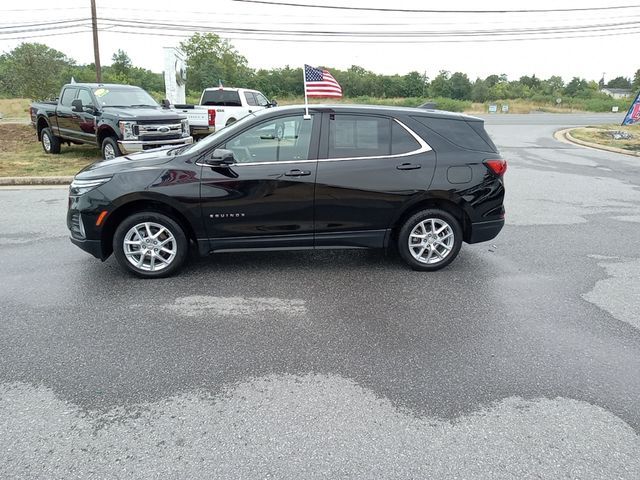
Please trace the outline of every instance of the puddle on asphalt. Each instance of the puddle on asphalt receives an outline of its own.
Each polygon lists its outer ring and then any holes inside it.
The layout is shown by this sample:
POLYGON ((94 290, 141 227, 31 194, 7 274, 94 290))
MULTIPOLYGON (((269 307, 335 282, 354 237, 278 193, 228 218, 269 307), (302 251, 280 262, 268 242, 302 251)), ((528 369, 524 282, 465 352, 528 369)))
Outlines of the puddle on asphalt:
POLYGON ((19 383, 0 385, 0 436, 4 445, 0 453, 0 478, 46 477, 52 472, 60 478, 115 477, 134 474, 176 478, 263 478, 267 471, 272 478, 310 478, 526 478, 535 473, 540 478, 594 478, 640 479, 640 437, 621 419, 601 408, 585 402, 562 398, 527 400, 513 396, 453 421, 418 416, 396 409, 389 401, 341 376, 308 374, 303 376, 273 375, 241 383, 217 397, 199 391, 137 406, 134 411, 117 408, 102 413, 81 411, 77 406, 60 399, 48 388, 19 383))
POLYGON ((614 318, 627 323, 640 330, 640 259, 621 261, 615 261, 616 257, 605 257, 598 255, 590 255, 590 257, 599 260, 598 265, 606 270, 608 277, 597 282, 592 290, 582 295, 584 299, 611 314, 614 318))

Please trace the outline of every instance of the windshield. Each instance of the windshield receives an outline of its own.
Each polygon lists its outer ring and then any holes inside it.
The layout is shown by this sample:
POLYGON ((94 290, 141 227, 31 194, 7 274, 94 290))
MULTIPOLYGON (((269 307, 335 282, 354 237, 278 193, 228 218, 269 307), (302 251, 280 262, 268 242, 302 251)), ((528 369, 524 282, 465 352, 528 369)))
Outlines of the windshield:
POLYGON ((140 88, 116 88, 112 89, 108 87, 100 87, 92 90, 97 100, 102 107, 124 107, 141 106, 158 107, 158 104, 147 92, 140 88))
POLYGON ((212 145, 214 145, 223 133, 225 133, 230 128, 240 127, 254 119, 257 115, 255 113, 251 113, 230 125, 222 128, 214 133, 208 136, 196 143, 191 144, 188 148, 182 151, 181 153, 197 153, 205 150, 212 145))

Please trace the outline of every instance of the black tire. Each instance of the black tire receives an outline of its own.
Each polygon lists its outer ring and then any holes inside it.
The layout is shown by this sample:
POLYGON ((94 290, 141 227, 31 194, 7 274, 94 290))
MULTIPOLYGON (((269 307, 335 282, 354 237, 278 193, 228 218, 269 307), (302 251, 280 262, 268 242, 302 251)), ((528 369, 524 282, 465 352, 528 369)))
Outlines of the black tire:
MULTIPOLYGON (((182 267, 188 254, 189 246, 188 240, 182 228, 175 220, 164 214, 150 211, 132 214, 118 225, 113 238, 113 249, 115 257, 122 268, 135 275, 144 278, 163 278, 174 274, 182 267), (150 228, 153 235, 162 232, 158 226, 165 228, 169 234, 163 233, 159 235, 157 247, 153 242, 153 238, 148 244, 143 242, 149 238, 145 228, 142 229, 144 239, 138 235, 133 237, 134 241, 139 237, 142 244, 138 249, 142 250, 146 245, 148 254, 125 254, 124 239, 129 238, 130 232, 134 227, 147 223, 153 224, 150 228), (162 250, 161 242, 168 238, 170 234, 175 239, 166 244, 171 251, 175 250, 175 254, 167 265, 155 271, 151 270, 152 266, 151 256, 168 260, 172 256, 162 250), (142 268, 131 262, 139 262, 140 258, 143 258, 142 268), (175 241, 175 245, 171 244, 175 241)), ((138 251, 135 245, 128 248, 138 251)), ((153 268, 157 264, 154 259, 153 268)))
POLYGON ((118 157, 123 155, 118 145, 116 138, 112 137, 106 137, 103 141, 101 146, 101 150, 103 159, 113 158, 118 157), (115 156, 112 157, 109 149, 113 149, 112 150, 115 156), (105 153, 105 149, 107 149, 107 153, 105 153))
POLYGON ((459 222, 455 217, 446 211, 439 209, 426 209, 413 215, 404 223, 399 232, 397 247, 402 258, 412 269, 422 271, 434 271, 445 267, 451 263, 459 253, 463 239, 463 232, 459 222), (426 237, 421 239, 412 236, 412 242, 416 244, 412 250, 409 246, 409 236, 415 229, 426 237), (449 228, 434 236, 432 224, 437 227, 436 231, 442 228, 446 224, 449 228), (411 252, 413 250, 423 261, 418 260, 411 252), (418 227, 424 221, 424 226, 418 227), (438 257, 443 257, 439 261, 438 257), (448 236, 450 232, 452 237, 448 236))
POLYGON ((41 132, 41 142, 45 153, 52 154, 59 154, 61 150, 61 143, 60 138, 54 135, 53 134, 50 128, 44 128, 41 132))
POLYGON ((236 119, 234 118, 229 119, 226 123, 225 126, 229 126, 236 122, 236 119))

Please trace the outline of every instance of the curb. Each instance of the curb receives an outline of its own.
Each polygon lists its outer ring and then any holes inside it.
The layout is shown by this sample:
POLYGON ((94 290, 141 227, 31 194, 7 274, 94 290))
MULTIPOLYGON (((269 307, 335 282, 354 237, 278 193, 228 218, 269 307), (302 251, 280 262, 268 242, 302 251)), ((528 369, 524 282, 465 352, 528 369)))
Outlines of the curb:
POLYGON ((554 133, 554 136, 557 140, 559 136, 560 137, 568 142, 582 146, 599 150, 605 151, 637 157, 640 157, 640 152, 635 152, 615 147, 607 146, 589 142, 582 140, 576 138, 571 135, 571 131, 575 130, 578 128, 585 128, 583 127, 578 127, 576 128, 572 128, 560 130, 554 133))
POLYGON ((73 179, 73 176, 61 176, 39 177, 35 177, 0 177, 0 186, 17 186, 24 185, 22 186, 35 185, 69 185, 73 179))

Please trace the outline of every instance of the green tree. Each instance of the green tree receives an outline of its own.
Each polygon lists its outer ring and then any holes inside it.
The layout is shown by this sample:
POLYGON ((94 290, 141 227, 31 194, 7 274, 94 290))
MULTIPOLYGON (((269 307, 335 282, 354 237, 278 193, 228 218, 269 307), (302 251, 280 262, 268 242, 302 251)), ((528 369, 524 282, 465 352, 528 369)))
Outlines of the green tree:
POLYGON ((112 55, 112 61, 111 68, 115 74, 127 76, 129 73, 133 65, 131 60, 127 53, 120 49, 119 49, 112 55))
POLYGON ((252 73, 248 66, 246 58, 238 53, 232 45, 226 40, 222 40, 219 36, 212 33, 196 33, 187 40, 179 44, 187 57, 187 89, 198 91, 208 87, 217 86, 219 81, 230 86, 247 84, 250 80, 252 73))
POLYGON ((486 102, 489 98, 489 88, 486 83, 486 82, 479 78, 477 78, 474 83, 472 87, 471 94, 471 100, 475 102, 486 102))
POLYGON ((426 80, 425 76, 416 71, 412 71, 402 77, 403 88, 402 89, 402 96, 409 97, 420 97, 425 94, 426 80))
POLYGON ((456 72, 451 75, 450 81, 451 89, 451 98, 463 100, 467 100, 471 98, 471 94, 472 86, 470 81, 467 75, 460 72, 456 72))
POLYGON ((577 77, 573 77, 571 81, 567 84, 564 90, 565 95, 573 97, 578 96, 582 92, 588 89, 588 83, 585 79, 577 77))
POLYGON ((61 52, 39 43, 23 43, 8 53, 0 56, 0 90, 11 96, 38 99, 52 97, 58 94, 62 84, 70 79, 70 74, 74 61, 61 52))
POLYGON ((635 73, 632 85, 632 89, 635 91, 640 89, 640 69, 638 69, 635 73))
POLYGON ((432 80, 429 87, 431 94, 435 97, 446 97, 451 98, 452 91, 451 84, 451 77, 450 72, 443 70, 432 80))
POLYGON ((630 88, 631 86, 631 81, 627 78, 620 76, 615 78, 608 82, 606 86, 610 88, 630 88))

